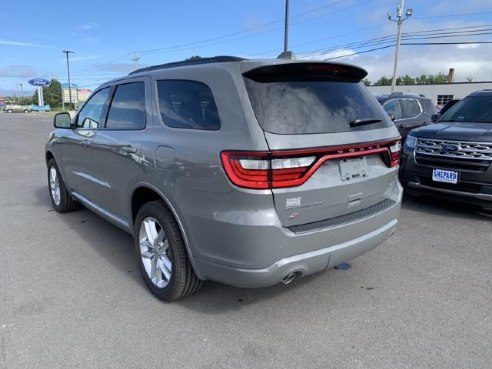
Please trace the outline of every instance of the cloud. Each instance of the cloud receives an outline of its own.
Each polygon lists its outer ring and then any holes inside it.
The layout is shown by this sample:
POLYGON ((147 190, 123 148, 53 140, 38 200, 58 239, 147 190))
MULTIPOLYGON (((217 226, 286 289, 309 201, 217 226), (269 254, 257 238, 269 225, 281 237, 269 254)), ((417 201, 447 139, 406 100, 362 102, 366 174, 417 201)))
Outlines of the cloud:
POLYGON ((30 47, 49 48, 54 48, 54 46, 45 45, 32 43, 16 41, 6 40, 0 40, 0 45, 17 46, 26 47, 30 47))
MULTIPOLYGON (((94 67, 98 69, 104 71, 112 72, 120 74, 127 74, 132 71, 135 70, 135 65, 132 63, 113 63, 115 64, 110 64, 98 67, 99 66, 94 67)), ((147 66, 146 65, 139 65, 138 68, 142 68, 147 66)))
MULTIPOLYGON (((407 75, 414 77, 424 74, 436 74, 440 72, 447 74, 450 68, 455 68, 455 82, 465 82, 468 76, 474 77, 474 81, 492 81, 492 65, 490 61, 492 58, 492 48, 459 48, 455 45, 447 45, 445 46, 403 46, 401 50, 398 65, 398 75, 407 75)), ((394 49, 392 48, 385 53, 361 55, 357 60, 357 64, 364 68, 369 72, 368 79, 374 82, 378 80, 381 76, 392 77, 394 57, 394 49)), ((341 62, 346 59, 340 59, 341 62)))
POLYGON ((100 38, 98 37, 81 37, 83 38, 79 38, 79 42, 87 44, 92 45, 99 43, 100 38))
POLYGON ((100 25, 97 22, 91 21, 86 24, 82 25, 77 28, 80 31, 89 31, 94 29, 98 27, 100 25))
POLYGON ((314 60, 328 60, 333 59, 334 62, 336 62, 336 59, 343 58, 346 60, 351 60, 351 61, 359 57, 359 55, 352 55, 356 52, 355 51, 350 49, 341 49, 326 53, 317 53, 309 55, 309 54, 297 57, 299 58, 297 59, 314 60))
POLYGON ((460 49, 475 49, 480 47, 480 44, 464 44, 462 45, 457 45, 457 48, 460 49))
POLYGON ((10 66, 0 67, 0 77, 4 77, 27 78, 31 78, 35 76, 36 76, 37 72, 30 66, 26 65, 8 65, 10 66))

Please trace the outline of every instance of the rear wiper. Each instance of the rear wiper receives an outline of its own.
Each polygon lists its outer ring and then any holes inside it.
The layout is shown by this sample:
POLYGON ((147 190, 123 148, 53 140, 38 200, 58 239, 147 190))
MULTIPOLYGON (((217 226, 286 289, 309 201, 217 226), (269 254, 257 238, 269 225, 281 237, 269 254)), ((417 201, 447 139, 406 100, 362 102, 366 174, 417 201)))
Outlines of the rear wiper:
POLYGON ((381 119, 371 118, 367 118, 369 119, 357 119, 349 123, 350 128, 351 127, 354 127, 366 125, 376 123, 378 123, 382 121, 381 119))

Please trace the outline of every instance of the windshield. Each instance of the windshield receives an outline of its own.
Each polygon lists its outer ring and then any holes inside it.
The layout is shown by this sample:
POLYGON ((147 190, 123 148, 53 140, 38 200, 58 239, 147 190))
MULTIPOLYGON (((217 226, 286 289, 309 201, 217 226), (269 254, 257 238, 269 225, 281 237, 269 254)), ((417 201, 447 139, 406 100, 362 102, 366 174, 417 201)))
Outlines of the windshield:
POLYGON ((367 130, 392 126, 392 122, 388 119, 381 106, 368 90, 360 83, 336 81, 289 81, 259 82, 245 77, 245 82, 254 112, 260 125, 265 131, 278 134, 300 134, 341 132, 367 130), (362 125, 359 121, 364 121, 362 125))
POLYGON ((487 94, 485 95, 481 95, 469 96, 462 100, 452 107, 441 117, 440 122, 465 122, 488 123, 492 123, 492 94, 487 94))

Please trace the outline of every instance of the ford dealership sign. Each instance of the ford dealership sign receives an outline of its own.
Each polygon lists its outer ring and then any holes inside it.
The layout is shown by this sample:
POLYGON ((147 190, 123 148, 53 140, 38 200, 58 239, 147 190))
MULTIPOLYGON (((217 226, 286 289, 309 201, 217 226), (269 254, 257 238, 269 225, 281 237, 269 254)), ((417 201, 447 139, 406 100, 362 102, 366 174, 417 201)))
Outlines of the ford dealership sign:
POLYGON ((36 87, 43 86, 48 86, 50 83, 50 81, 45 79, 39 78, 36 78, 28 80, 28 83, 34 86, 38 86, 36 87))

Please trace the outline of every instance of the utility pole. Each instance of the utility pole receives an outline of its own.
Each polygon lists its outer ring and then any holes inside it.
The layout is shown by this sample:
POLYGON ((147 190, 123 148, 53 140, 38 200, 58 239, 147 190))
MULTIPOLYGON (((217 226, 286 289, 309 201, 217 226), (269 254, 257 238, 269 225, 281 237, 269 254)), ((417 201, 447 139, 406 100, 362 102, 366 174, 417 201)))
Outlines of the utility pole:
POLYGON ((134 66, 135 70, 138 69, 140 57, 138 54, 139 53, 134 53, 134 55, 132 59, 130 59, 134 62, 134 66))
POLYGON ((397 66, 398 62, 401 37, 402 23, 411 16, 413 12, 412 9, 407 9, 403 17, 404 0, 400 0, 400 4, 397 8, 397 13, 396 20, 392 19, 390 14, 388 12, 388 20, 391 21, 396 22, 398 27, 397 32, 397 38, 395 52, 394 64, 392 82, 391 89, 391 93, 393 93, 395 88, 396 82, 397 66))
POLYGON ((284 34, 284 47, 283 51, 285 52, 288 51, 288 37, 289 17, 289 0, 286 0, 285 5, 285 15, 284 34))
MULTIPOLYGON (((69 95, 69 103, 70 109, 72 106, 72 101, 71 86, 70 77, 69 58, 69 54, 75 52, 68 50, 63 50, 63 54, 64 52, 66 54, 67 68, 68 81, 69 95)), ((63 100, 63 96, 62 97, 62 102, 63 100)), ((61 94, 63 95, 65 94, 61 94)))
POLYGON ((21 100, 20 99, 21 103, 23 99, 23 85, 22 83, 18 84, 20 85, 20 92, 21 100))

